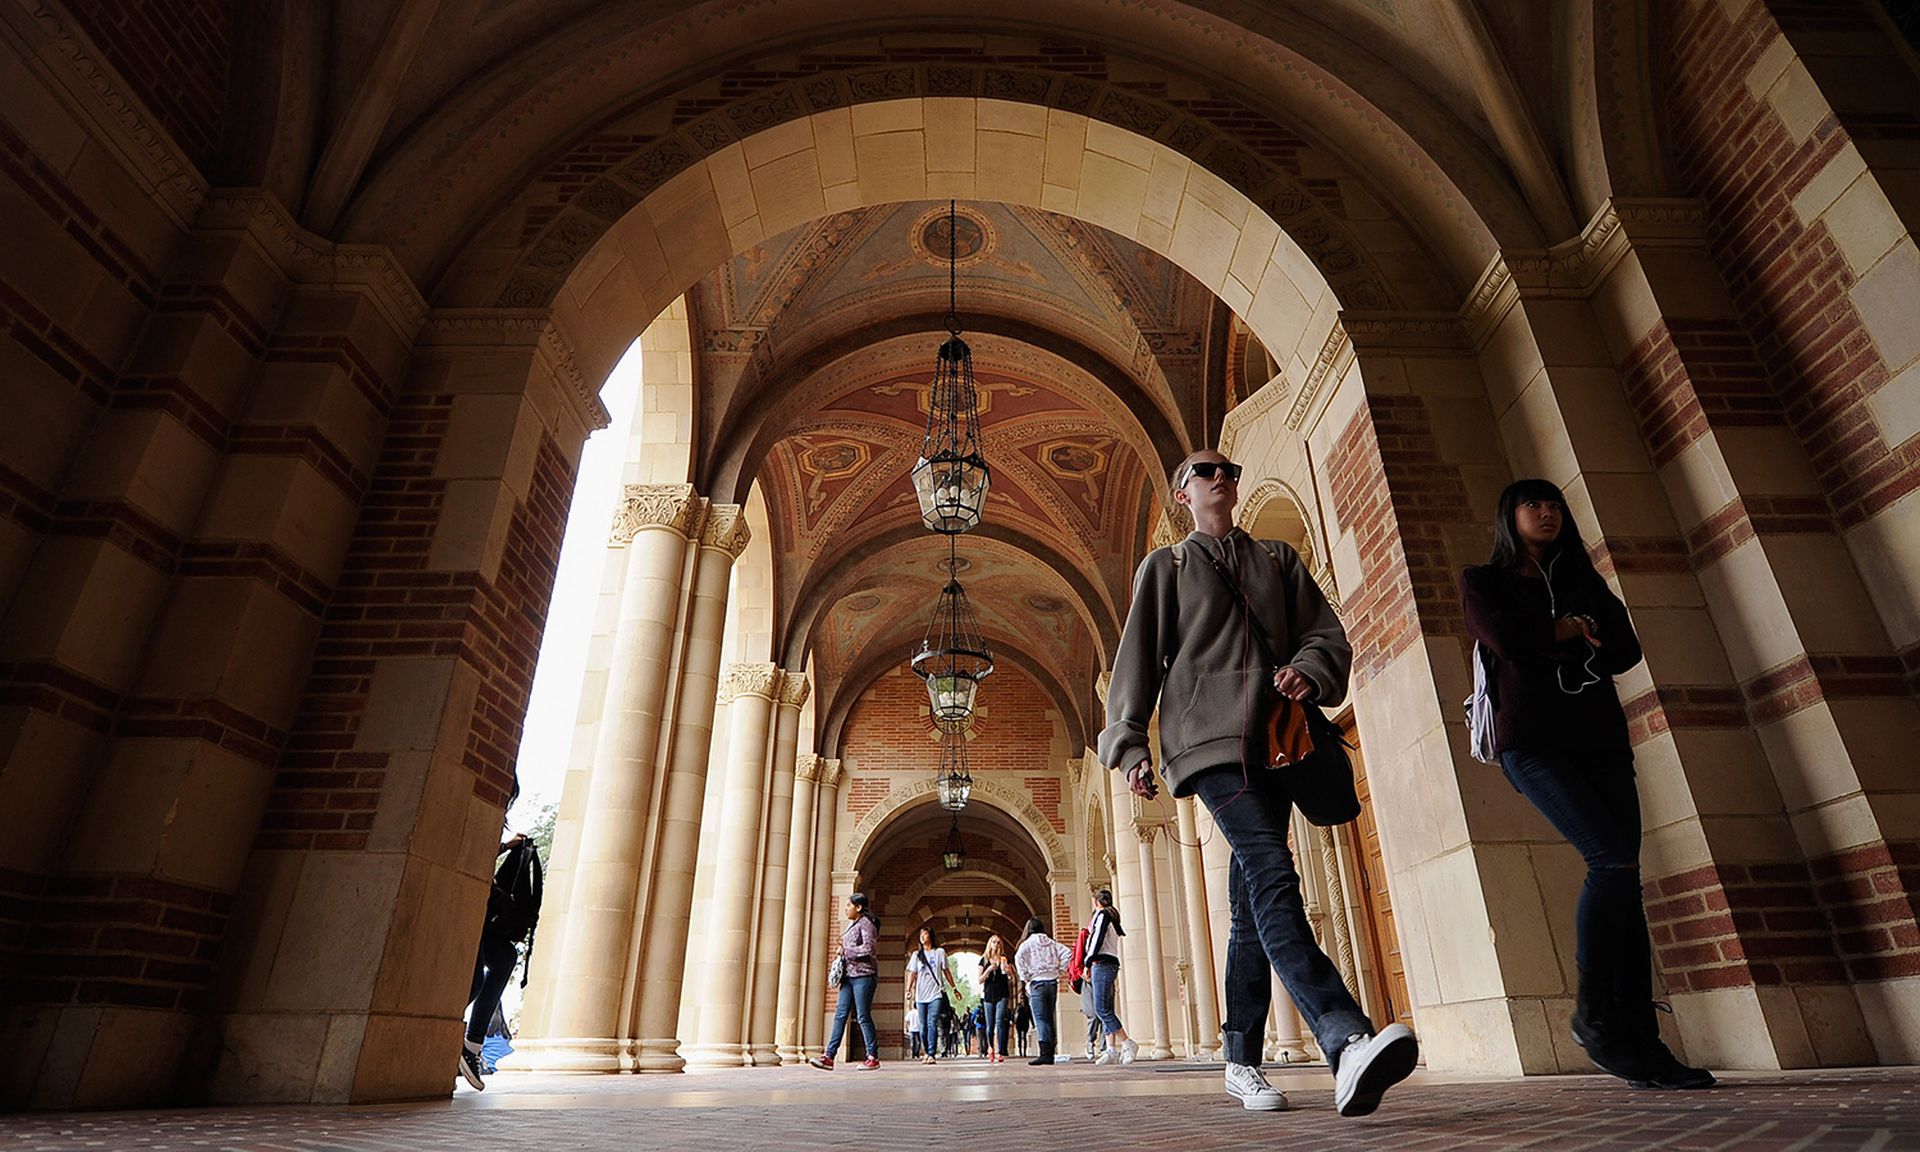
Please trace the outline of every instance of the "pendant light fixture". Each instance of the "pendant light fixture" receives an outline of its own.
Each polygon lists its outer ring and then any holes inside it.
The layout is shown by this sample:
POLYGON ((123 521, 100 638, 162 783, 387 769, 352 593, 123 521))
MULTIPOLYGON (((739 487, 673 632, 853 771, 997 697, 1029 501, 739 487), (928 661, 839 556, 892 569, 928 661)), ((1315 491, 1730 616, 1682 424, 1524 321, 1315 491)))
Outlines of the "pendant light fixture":
POLYGON ((972 781, 968 767, 966 751, 966 736, 963 728, 957 726, 943 731, 941 742, 942 751, 940 768, 935 782, 940 806, 956 814, 966 806, 970 798, 972 781))
POLYGON ((952 819, 949 835, 942 857, 943 866, 946 871, 957 871, 963 866, 965 858, 964 847, 958 825, 957 814, 952 819))
POLYGON ((948 339, 940 345, 928 408, 928 417, 921 455, 911 474, 925 526, 933 531, 954 536, 979 525, 990 482, 990 470, 981 452, 978 400, 970 349, 961 337, 957 311, 957 206, 950 200, 949 221, 949 309, 946 319, 948 339))
POLYGON ((973 715, 979 684, 994 671, 993 657, 957 575, 959 569, 954 538, 950 536, 949 579, 939 596, 920 648, 910 661, 911 668, 926 684, 933 721, 944 733, 964 726, 973 715))

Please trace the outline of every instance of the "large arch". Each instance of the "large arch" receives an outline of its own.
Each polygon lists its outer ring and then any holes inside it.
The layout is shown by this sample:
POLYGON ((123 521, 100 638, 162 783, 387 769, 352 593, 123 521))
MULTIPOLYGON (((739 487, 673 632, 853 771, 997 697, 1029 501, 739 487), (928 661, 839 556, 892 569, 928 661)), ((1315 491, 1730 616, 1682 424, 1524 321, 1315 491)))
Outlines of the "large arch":
MULTIPOLYGON (((1063 840, 1025 794, 1014 787, 989 777, 975 776, 972 791, 973 801, 986 804, 1014 820, 1026 831, 1041 850, 1051 876, 1067 875, 1072 865, 1063 840)), ((893 789, 861 817, 852 828, 836 860, 836 871, 854 872, 872 844, 877 843, 890 825, 911 809, 937 803, 936 782, 929 777, 893 789)))

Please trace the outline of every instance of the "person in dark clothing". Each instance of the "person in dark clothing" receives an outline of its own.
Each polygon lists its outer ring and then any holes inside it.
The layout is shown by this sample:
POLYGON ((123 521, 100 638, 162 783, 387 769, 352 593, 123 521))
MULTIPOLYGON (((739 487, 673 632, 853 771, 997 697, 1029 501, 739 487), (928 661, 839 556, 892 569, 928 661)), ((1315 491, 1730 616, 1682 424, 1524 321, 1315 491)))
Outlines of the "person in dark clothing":
POLYGON ((1594 568, 1561 491, 1547 480, 1529 479, 1510 484, 1498 500, 1493 553, 1488 564, 1464 569, 1461 585, 1467 630, 1489 656, 1494 747, 1506 777, 1581 854, 1588 866, 1576 917, 1579 984, 1571 1034, 1598 1067, 1637 1086, 1673 1089, 1710 1087, 1714 1076, 1678 1061, 1659 1038, 1639 866, 1641 823, 1631 744, 1613 678, 1641 663, 1642 651, 1626 609, 1594 568))
POLYGON ((1027 1056, 1028 1035, 1032 1027, 1033 1020, 1029 1000, 1019 996, 1013 1016, 1013 1026, 1016 1040, 1015 1045, 1017 1056, 1027 1056))
MULTIPOLYGON (((518 933, 507 924, 510 919, 499 914, 499 906, 504 898, 497 877, 489 901, 489 913, 483 927, 470 987, 469 1018, 458 1066, 459 1075, 476 1091, 483 1091, 486 1068, 483 1052, 488 1027, 499 1005, 513 970, 519 960, 518 933)), ((497 856, 530 844, 525 834, 515 834, 499 845, 497 856)))
POLYGON ((1010 1015, 1013 967, 1000 936, 995 934, 990 936, 980 963, 981 1005, 979 1009, 982 1052, 990 1063, 1004 1063, 1011 1023, 1010 1015))

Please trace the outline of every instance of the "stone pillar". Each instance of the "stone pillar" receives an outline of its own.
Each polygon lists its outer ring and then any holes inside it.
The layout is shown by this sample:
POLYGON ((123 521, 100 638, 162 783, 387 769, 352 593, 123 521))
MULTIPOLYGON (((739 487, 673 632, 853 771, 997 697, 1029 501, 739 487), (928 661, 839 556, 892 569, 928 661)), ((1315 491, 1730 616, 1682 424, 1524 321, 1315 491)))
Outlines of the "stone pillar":
MULTIPOLYGON (((826 956, 836 937, 833 933, 833 912, 830 906, 832 858, 840 812, 838 789, 843 773, 842 761, 833 757, 824 761, 817 792, 810 897, 807 910, 808 940, 804 949, 805 966, 802 979, 805 1050, 810 1056, 822 1052, 826 1033, 826 956)), ((886 958, 880 958, 884 976, 886 958)))
POLYGON ((781 1063, 776 1048, 777 1003, 783 959, 783 916, 789 884, 791 829, 796 789, 796 753, 801 709, 811 690, 803 672, 783 672, 780 678, 772 748, 773 759, 759 874, 760 898, 757 929, 754 935, 754 967, 750 977, 752 992, 747 1040, 750 1062, 757 1067, 781 1063))
POLYGON ((775 1017, 775 1050, 782 1064, 804 1063, 803 1007, 805 1002, 802 983, 806 968, 807 914, 809 907, 813 831, 815 826, 816 788, 824 760, 813 752, 798 755, 795 770, 788 841, 788 859, 778 959, 779 980, 775 1017))
POLYGON ((1146 976, 1149 986, 1147 1005, 1153 1030, 1150 1040, 1142 1045, 1148 1059, 1167 1059, 1171 1056, 1166 995, 1164 948, 1161 932, 1160 912, 1155 853, 1156 827, 1136 825, 1141 915, 1140 928, 1145 937, 1146 976))
POLYGON ((1205 1059, 1217 1059, 1221 1050, 1219 985, 1214 978, 1213 944, 1209 926, 1209 908, 1205 889, 1204 866, 1195 811, 1200 806, 1198 800, 1189 797, 1176 801, 1178 850, 1189 958, 1187 988, 1194 1007, 1196 1054, 1205 1059))
POLYGON ((1301 1016, 1277 974, 1271 974, 1272 996, 1269 1021, 1269 1032, 1266 1054, 1268 1059, 1283 1064, 1304 1062, 1308 1059, 1303 1044, 1301 1016))
MULTIPOLYGON (((1217 989, 1225 989, 1225 964, 1231 924, 1231 908, 1229 898, 1229 884, 1231 861, 1231 849, 1205 806, 1196 800, 1194 807, 1195 826, 1198 832, 1209 920, 1215 985, 1217 989)), ((1222 1020, 1224 1024, 1224 1003, 1222 1003, 1222 1020)))
POLYGON ((688 535, 701 510, 690 485, 628 485, 612 529, 612 543, 628 550, 600 726, 574 859, 554 862, 573 873, 558 950, 536 951, 537 976, 552 983, 550 1006, 517 1049, 528 1068, 557 1071, 606 1072, 621 1070, 632 1058, 625 1048, 628 1012, 634 993, 630 970, 661 731, 679 615, 688 535))
POLYGON ((711 922, 710 949, 700 979, 698 1040, 686 1053, 690 1065, 728 1068, 746 1063, 747 1057, 741 1038, 744 1025, 744 995, 751 951, 752 896, 772 714, 780 677, 777 667, 769 663, 744 663, 731 666, 723 677, 720 696, 729 706, 730 730, 720 827, 711 830, 717 850, 714 892, 710 907, 711 922))
POLYGON ((749 539, 745 519, 739 505, 711 505, 701 531, 688 616, 658 845, 649 879, 651 887, 639 975, 640 986, 633 1065, 637 1072, 679 1072, 684 1066, 676 1036, 691 915, 694 871, 702 832, 702 808, 717 696, 721 649, 731 567, 749 539))

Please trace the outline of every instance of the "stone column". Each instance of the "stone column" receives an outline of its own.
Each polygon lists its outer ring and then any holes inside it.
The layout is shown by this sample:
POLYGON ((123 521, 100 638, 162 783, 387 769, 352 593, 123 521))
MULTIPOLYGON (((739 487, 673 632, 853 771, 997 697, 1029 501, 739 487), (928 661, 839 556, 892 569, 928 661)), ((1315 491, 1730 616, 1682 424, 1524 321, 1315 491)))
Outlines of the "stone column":
POLYGON ((694 1066, 729 1067, 745 1064, 747 1057, 741 1038, 744 1025, 744 994, 749 966, 753 879, 757 859, 762 796, 774 704, 781 672, 771 663, 744 663, 731 666, 724 675, 719 697, 729 705, 729 744, 720 827, 711 831, 717 851, 709 954, 700 981, 698 1039, 685 1056, 694 1066))
POLYGON ((1266 1051, 1267 1059, 1283 1064, 1305 1062, 1308 1058, 1303 1045, 1301 1016, 1276 973, 1270 976, 1272 983, 1272 996, 1269 1021, 1269 1035, 1266 1051))
POLYGON ((559 949, 535 953, 540 978, 553 984, 552 1000, 534 1038, 523 1040, 518 1049, 527 1067, 555 1071, 611 1072, 622 1069, 626 1008, 634 992, 629 977, 658 750, 680 605, 688 534, 701 509, 690 485, 628 485, 613 525, 611 543, 628 551, 601 721, 574 860, 555 863, 573 874, 559 949))
POLYGON ((801 709, 811 690, 803 672, 783 672, 780 680, 772 748, 773 759, 760 870, 760 901, 754 943, 754 963, 747 1039, 750 1061, 755 1067, 781 1063, 776 1048, 777 1002, 783 958, 783 919, 790 863, 791 826, 796 788, 796 756, 801 709))
POLYGON ((1143 1045, 1148 1059, 1167 1059, 1173 1055, 1168 1043, 1169 1034, 1165 978, 1164 949, 1161 932, 1155 853, 1156 827, 1136 825, 1141 913, 1140 927, 1145 936, 1146 974, 1149 984, 1148 1006, 1153 1029, 1150 1041, 1143 1045))
POLYGON ((1189 952, 1188 991, 1194 1004, 1195 1048, 1201 1058, 1217 1059, 1221 1048, 1219 987, 1214 978, 1213 944, 1209 926, 1209 909, 1205 888, 1204 867, 1195 811, 1200 802, 1189 797, 1176 801, 1178 848, 1189 952))
MULTIPOLYGON (((805 947, 802 986, 806 1006, 803 1017, 806 1052, 811 1055, 822 1051, 826 1033, 825 956, 832 942, 830 897, 832 870, 832 857, 840 809, 838 791, 843 772, 842 760, 835 758, 824 760, 816 799, 818 807, 815 822, 810 898, 807 911, 808 941, 805 947)), ((883 974, 886 960, 882 956, 883 974)))
POLYGON ((701 837, 702 808, 718 687, 718 676, 731 567, 749 540, 745 519, 739 505, 711 505, 701 533, 688 615, 659 838, 650 877, 651 891, 643 944, 633 1063, 638 1072, 679 1072, 684 1066, 676 1036, 691 915, 694 871, 701 837))
POLYGON ((775 1050, 782 1064, 796 1064, 804 1062, 803 1006, 805 1002, 802 982, 805 972, 813 833, 815 824, 816 786, 824 761, 816 753, 799 754, 796 763, 788 841, 788 859, 778 965, 779 980, 775 1016, 775 1050))
MULTIPOLYGON (((1194 810, 1195 825, 1198 832, 1209 921, 1209 931, 1213 948, 1213 970, 1216 989, 1225 989, 1225 965, 1231 925, 1231 908, 1229 898, 1229 882, 1232 851, 1205 806, 1196 800, 1194 810)), ((1222 1002, 1222 1019, 1224 1023, 1224 1002, 1222 1002)))

